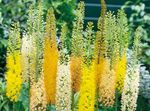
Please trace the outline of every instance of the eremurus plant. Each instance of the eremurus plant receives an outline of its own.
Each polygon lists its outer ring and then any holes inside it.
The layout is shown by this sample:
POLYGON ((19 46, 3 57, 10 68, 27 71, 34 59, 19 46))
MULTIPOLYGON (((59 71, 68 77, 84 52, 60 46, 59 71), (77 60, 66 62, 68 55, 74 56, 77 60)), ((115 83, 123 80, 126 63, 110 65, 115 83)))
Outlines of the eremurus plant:
POLYGON ((70 62, 71 74, 72 85, 72 89, 74 93, 79 91, 80 89, 81 73, 81 68, 83 53, 83 26, 84 20, 83 22, 84 14, 84 10, 85 10, 84 6, 84 2, 80 2, 77 7, 76 11, 77 15, 76 19, 73 24, 72 40, 72 49, 70 62))
POLYGON ((67 56, 67 47, 65 43, 66 41, 65 39, 67 35, 67 26, 68 25, 64 24, 61 29, 60 42, 61 40, 59 55, 59 60, 57 74, 56 91, 56 110, 59 111, 70 111, 71 109, 71 102, 72 104, 71 97, 72 92, 71 87, 71 80, 70 67, 70 63, 67 61, 70 59, 68 54, 67 56))
POLYGON ((30 89, 29 93, 30 101, 29 100, 30 105, 29 107, 30 111, 34 111, 35 110, 39 111, 44 110, 42 111, 46 110, 46 103, 47 105, 45 89, 44 79, 43 66, 42 68, 43 60, 43 55, 44 37, 44 33, 43 16, 43 12, 42 1, 40 1, 37 7, 31 6, 29 12, 29 18, 27 22, 28 26, 27 35, 27 39, 32 41, 29 47, 30 47, 32 51, 33 52, 29 54, 30 63, 29 64, 30 68, 29 69, 29 77, 30 89))
POLYGON ((44 81, 46 92, 47 102, 50 104, 55 104, 56 87, 56 78, 57 74, 58 58, 58 52, 56 38, 56 25, 54 11, 51 7, 51 9, 49 9, 47 13, 46 24, 46 29, 44 41, 44 58, 43 67, 44 77, 44 81))
POLYGON ((85 32, 84 45, 85 43, 84 48, 83 60, 82 67, 82 75, 81 80, 82 80, 80 85, 79 98, 79 109, 77 110, 82 111, 94 111, 95 100, 96 88, 96 78, 95 80, 96 76, 95 74, 94 65, 95 65, 93 61, 94 57, 93 59, 94 53, 93 55, 94 51, 94 34, 93 27, 94 27, 92 22, 88 22, 87 27, 85 32))
POLYGON ((136 104, 138 96, 139 90, 139 77, 140 71, 139 73, 140 64, 138 60, 139 59, 140 49, 140 40, 142 36, 142 28, 140 27, 139 26, 136 30, 134 37, 134 40, 132 50, 131 57, 129 59, 127 67, 127 71, 124 82, 124 86, 122 94, 121 102, 122 106, 121 104, 121 110, 124 111, 135 111, 136 109, 137 104, 136 104))
POLYGON ((116 101, 122 92, 121 105, 121 111, 135 111, 138 94, 139 78, 139 66, 138 59, 139 45, 141 34, 141 28, 138 28, 135 34, 134 43, 132 48, 133 52, 129 61, 127 60, 129 31, 126 14, 123 10, 119 10, 116 16, 112 11, 107 12, 106 8, 106 4, 104 0, 101 0, 101 15, 99 18, 96 31, 94 30, 94 26, 92 22, 88 22, 86 27, 84 30, 84 16, 85 6, 84 2, 79 2, 76 11, 76 17, 73 23, 72 37, 70 41, 72 42, 71 47, 71 54, 68 53, 67 48, 67 41, 68 27, 66 24, 62 24, 60 36, 57 37, 57 31, 55 14, 55 10, 51 7, 47 12, 45 23, 44 20, 42 1, 40 1, 37 7, 32 5, 29 10, 29 14, 27 24, 27 31, 23 33, 22 44, 20 41, 20 30, 18 24, 14 24, 12 29, 10 31, 10 35, 8 43, 7 64, 8 69, 6 73, 7 86, 6 90, 8 98, 12 101, 17 102, 20 94, 22 84, 29 83, 30 88, 29 95, 30 100, 29 103, 30 111, 46 111, 47 106, 56 108, 56 111, 93 111, 105 108, 114 108, 114 102, 117 110, 118 106, 116 101))
POLYGON ((6 59, 7 65, 6 64, 7 69, 6 74, 6 94, 8 98, 12 101, 17 102, 19 98, 22 84, 23 83, 22 79, 22 75, 21 73, 22 69, 21 64, 21 54, 20 50, 21 46, 20 37, 20 30, 19 23, 14 23, 12 26, 11 30, 10 28, 10 33, 8 42, 7 55, 6 59))

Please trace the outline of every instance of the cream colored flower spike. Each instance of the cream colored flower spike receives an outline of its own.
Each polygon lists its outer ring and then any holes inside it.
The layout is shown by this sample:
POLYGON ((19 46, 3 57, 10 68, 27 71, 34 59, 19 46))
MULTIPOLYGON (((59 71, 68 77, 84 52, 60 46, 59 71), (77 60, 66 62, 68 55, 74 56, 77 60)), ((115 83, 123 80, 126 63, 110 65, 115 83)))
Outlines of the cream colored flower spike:
POLYGON ((66 64, 59 64, 58 67, 57 77, 56 92, 56 111, 71 111, 71 78, 70 71, 70 67, 69 62, 66 66, 66 64))

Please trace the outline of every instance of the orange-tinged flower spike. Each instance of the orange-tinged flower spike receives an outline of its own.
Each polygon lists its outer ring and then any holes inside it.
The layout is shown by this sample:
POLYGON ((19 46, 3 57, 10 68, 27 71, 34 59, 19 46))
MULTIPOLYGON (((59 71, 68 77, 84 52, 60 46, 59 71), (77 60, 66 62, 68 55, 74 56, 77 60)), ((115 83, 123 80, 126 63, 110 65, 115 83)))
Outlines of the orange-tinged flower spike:
POLYGON ((55 100, 56 86, 56 75, 57 71, 58 55, 58 51, 56 41, 56 34, 55 19, 53 10, 52 9, 48 11, 47 19, 46 32, 45 42, 44 49, 44 61, 43 66, 44 76, 44 80, 46 91, 47 102, 53 104, 55 104, 55 100))
POLYGON ((84 47, 83 43, 84 45, 83 40, 83 27, 84 19, 83 21, 84 16, 85 6, 84 2, 80 2, 77 7, 76 11, 77 15, 76 20, 73 25, 72 40, 72 47, 71 52, 72 50, 71 57, 71 64, 70 62, 71 74, 72 86, 73 92, 75 92, 79 91, 80 84, 81 74, 81 66, 83 54, 84 47))
POLYGON ((101 62, 102 62, 102 66, 99 67, 103 68, 100 73, 101 73, 100 76, 98 88, 99 88, 99 92, 98 92, 100 97, 99 100, 104 106, 112 106, 114 104, 115 94, 115 72, 112 70, 110 70, 110 62, 107 58, 103 58, 101 62))
POLYGON ((116 74, 116 89, 121 92, 122 92, 124 84, 124 81, 126 73, 127 65, 127 57, 126 52, 118 61, 116 69, 114 69, 116 74))
POLYGON ((9 69, 8 70, 6 73, 6 81, 7 79, 6 88, 6 94, 9 99, 10 97, 10 100, 16 102, 18 99, 19 98, 22 84, 22 80, 21 69, 22 71, 21 66, 21 61, 20 63, 21 57, 19 50, 18 52, 16 52, 13 54, 9 54, 6 59, 7 61, 7 65, 5 66, 9 69))
POLYGON ((89 66, 85 64, 83 65, 82 74, 82 78, 81 87, 79 93, 80 93, 79 100, 79 110, 77 111, 94 111, 95 97, 96 92, 94 91, 96 91, 95 74, 94 64, 91 64, 91 66, 89 66))
POLYGON ((43 73, 40 78, 39 78, 37 82, 34 81, 36 80, 31 80, 33 81, 30 85, 30 111, 36 111, 34 110, 39 111, 46 111, 46 104, 47 104, 45 91, 44 80, 43 73))
POLYGON ((105 60, 106 62, 105 58, 101 57, 99 60, 99 64, 98 64, 96 59, 95 61, 95 67, 96 77, 96 81, 97 87, 99 90, 99 85, 101 77, 103 73, 103 71, 105 67, 105 60))
POLYGON ((55 104, 55 100, 56 84, 56 76, 57 70, 58 54, 57 49, 54 47, 50 47, 50 40, 51 39, 47 38, 45 40, 44 56, 43 71, 44 69, 44 81, 46 90, 47 102, 50 103, 55 104))
POLYGON ((72 88, 73 92, 78 92, 80 89, 81 75, 81 69, 82 59, 79 57, 77 57, 73 56, 72 58, 71 56, 70 64, 71 76, 72 88))

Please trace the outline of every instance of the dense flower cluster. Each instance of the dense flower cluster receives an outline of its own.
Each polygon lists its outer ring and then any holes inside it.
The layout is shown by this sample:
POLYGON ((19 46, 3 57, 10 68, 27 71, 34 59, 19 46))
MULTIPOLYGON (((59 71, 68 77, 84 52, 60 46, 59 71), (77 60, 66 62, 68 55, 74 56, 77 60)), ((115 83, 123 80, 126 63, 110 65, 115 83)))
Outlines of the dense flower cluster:
POLYGON ((112 106, 114 104, 115 94, 115 72, 112 70, 110 70, 110 62, 109 60, 105 58, 103 62, 103 70, 101 72, 101 77, 99 83, 99 94, 100 96, 99 101, 105 106, 112 106))
POLYGON ((6 73, 6 78, 7 82, 6 87, 7 85, 6 91, 7 93, 6 94, 10 99, 11 101, 15 101, 15 103, 18 99, 19 98, 22 84, 22 80, 21 69, 22 71, 21 66, 21 60, 20 56, 21 57, 19 52, 16 52, 12 55, 8 55, 7 58, 7 65, 8 71, 6 73))
POLYGON ((20 98, 20 94, 22 83, 22 76, 21 72, 22 70, 21 63, 21 59, 20 50, 19 50, 21 46, 20 43, 20 33, 19 24, 17 23, 12 25, 14 26, 13 27, 10 31, 9 39, 8 44, 8 51, 6 59, 7 63, 6 68, 7 66, 6 78, 7 83, 6 84, 6 94, 8 98, 10 98, 11 101, 16 101, 14 102, 18 101, 19 96, 20 98))
POLYGON ((24 37, 22 39, 21 56, 21 60, 22 70, 22 78, 24 82, 29 82, 30 68, 30 58, 32 51, 32 42, 31 38, 28 37, 28 35, 24 35, 24 37))
MULTIPOLYGON (((98 24, 98 27, 100 31, 98 31, 96 37, 97 35, 96 56, 96 71, 97 79, 98 93, 99 99, 97 100, 103 104, 103 105, 108 107, 113 106, 115 98, 115 81, 116 79, 115 72, 113 68, 115 65, 116 60, 115 57, 117 54, 118 52, 117 36, 115 28, 116 26, 116 19, 114 15, 110 12, 106 13, 106 12, 101 12, 102 14, 107 13, 105 15, 101 15, 101 19, 100 17, 98 24)), ((103 7, 105 8, 105 3, 106 2, 102 1, 103 3, 103 7)), ((105 9, 104 10, 101 11, 105 11, 105 9)))
POLYGON ((33 79, 31 79, 30 90, 30 111, 36 111, 34 110, 39 111, 46 111, 46 107, 47 103, 45 91, 44 80, 44 78, 42 74, 41 76, 38 81, 39 82, 35 82, 35 80, 33 79))
POLYGON ((135 111, 136 109, 137 104, 136 103, 138 95, 139 89, 139 66, 133 66, 135 67, 128 65, 127 72, 125 79, 124 87, 122 95, 122 99, 121 104, 122 102, 121 110, 124 111, 135 111))
POLYGON ((74 25, 72 35, 72 52, 70 65, 71 69, 71 74, 72 84, 72 88, 74 92, 75 92, 79 91, 81 78, 81 66, 82 62, 83 50, 83 36, 82 34, 83 30, 83 26, 84 10, 85 10, 84 6, 84 2, 80 2, 77 7, 77 11, 76 9, 77 14, 77 18, 75 22, 74 21, 74 25))
POLYGON ((73 92, 78 92, 80 88, 81 76, 81 67, 82 59, 78 57, 71 57, 70 67, 71 73, 71 78, 72 82, 71 80, 72 84, 72 88, 73 92))
POLYGON ((87 66, 85 63, 82 70, 82 77, 81 88, 79 92, 80 93, 79 98, 79 111, 94 111, 95 100, 95 96, 96 92, 95 93, 96 89, 95 76, 94 64, 90 65, 92 66, 87 66))
POLYGON ((126 77, 125 75, 124 88, 122 93, 122 97, 121 102, 122 103, 121 110, 124 111, 135 111, 136 109, 137 104, 136 104, 138 96, 139 90, 139 78, 140 70, 139 72, 140 66, 138 61, 139 49, 140 49, 139 45, 142 34, 141 27, 138 27, 135 33, 134 44, 133 44, 131 57, 129 58, 130 60, 128 63, 126 77))
POLYGON ((70 67, 69 63, 67 64, 59 64, 58 67, 57 78, 56 93, 56 111, 71 111, 71 78, 70 71, 70 67))
POLYGON ((116 75, 116 89, 117 89, 122 92, 124 85, 124 81, 126 73, 127 65, 127 56, 125 53, 118 61, 116 71, 115 69, 116 75))
POLYGON ((29 18, 27 22, 28 27, 27 32, 23 34, 22 41, 20 43, 20 30, 18 24, 14 24, 12 29, 10 31, 10 35, 8 43, 7 54, 6 61, 7 59, 6 86, 6 94, 9 99, 14 102, 17 102, 19 97, 22 96, 21 90, 26 83, 29 85, 29 107, 30 111, 45 111, 52 107, 56 108, 56 111, 77 111, 75 110, 84 111, 93 111, 100 108, 106 108, 111 107, 121 98, 117 96, 122 93, 121 104, 121 111, 136 111, 136 102, 138 97, 139 83, 139 66, 138 60, 140 37, 142 36, 141 32, 141 28, 138 28, 135 34, 131 57, 129 61, 127 61, 128 37, 128 27, 126 15, 123 10, 118 10, 117 16, 110 12, 106 12, 106 5, 104 0, 101 0, 101 15, 98 21, 96 34, 94 30, 94 26, 92 22, 88 22, 85 31, 84 28, 83 22, 84 16, 84 2, 81 2, 77 5, 75 21, 73 23, 72 38, 70 38, 71 46, 71 51, 68 47, 68 36, 70 36, 67 24, 62 24, 60 36, 57 39, 56 21, 53 8, 51 8, 47 11, 46 24, 44 24, 42 0, 40 0, 37 7, 31 5, 29 12, 29 18))
POLYGON ((28 37, 29 41, 31 38, 31 43, 29 47, 31 48, 32 53, 28 55, 29 59, 29 74, 30 92, 30 110, 32 111, 36 110, 40 111, 42 110, 46 110, 46 103, 47 105, 46 98, 44 79, 43 67, 43 60, 44 38, 44 33, 43 16, 43 11, 42 2, 41 0, 36 8, 35 9, 32 5, 30 8, 29 12, 28 29, 27 35, 28 33, 28 37))
POLYGON ((52 9, 48 11, 47 17, 46 34, 44 45, 44 61, 43 66, 44 76, 44 80, 46 91, 47 102, 53 104, 55 104, 55 100, 56 86, 56 77, 58 61, 58 53, 56 41, 56 37, 55 24, 55 19, 53 10, 52 9))

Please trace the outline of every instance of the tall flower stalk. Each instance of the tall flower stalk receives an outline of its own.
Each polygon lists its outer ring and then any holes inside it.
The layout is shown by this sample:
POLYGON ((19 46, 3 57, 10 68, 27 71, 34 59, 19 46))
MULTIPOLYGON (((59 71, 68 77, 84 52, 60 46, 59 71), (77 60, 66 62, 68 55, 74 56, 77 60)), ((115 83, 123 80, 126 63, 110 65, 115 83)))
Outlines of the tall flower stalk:
POLYGON ((44 81, 43 66, 42 68, 43 60, 43 49, 44 43, 43 45, 44 38, 44 34, 43 17, 43 12, 42 1, 40 1, 37 7, 31 6, 29 12, 28 29, 28 33, 27 33, 29 38, 27 39, 31 39, 32 43, 32 49, 31 47, 32 53, 30 56, 30 66, 29 70, 30 92, 30 111, 31 111, 38 110, 36 111, 46 110, 46 103, 47 105, 45 98, 46 98, 45 91, 44 81))
POLYGON ((133 49, 132 54, 130 60, 127 67, 127 73, 125 77, 124 87, 122 95, 121 104, 122 104, 121 109, 121 111, 135 111, 136 109, 137 104, 136 104, 138 96, 139 88, 139 72, 140 72, 139 70, 140 66, 138 60, 139 51, 140 47, 139 48, 140 41, 142 34, 141 32, 142 28, 140 27, 138 27, 135 33, 135 36, 132 51, 133 49))
POLYGON ((70 68, 69 63, 65 64, 59 64, 58 66, 57 79, 56 94, 56 111, 71 111, 71 81, 70 68))
POLYGON ((82 62, 83 50, 83 33, 82 35, 83 30, 83 26, 84 10, 85 10, 84 6, 84 2, 80 2, 78 5, 77 9, 76 11, 77 15, 76 19, 74 23, 72 37, 72 47, 71 62, 70 61, 71 74, 72 86, 73 92, 78 92, 80 88, 81 74, 81 66, 82 62))
POLYGON ((81 87, 79 93, 80 93, 79 98, 79 103, 78 107, 79 107, 78 111, 94 111, 95 99, 95 93, 96 95, 95 90, 96 90, 95 75, 94 65, 92 62, 90 66, 87 66, 87 64, 84 64, 82 71, 82 76, 81 87))
POLYGON ((46 22, 46 30, 45 35, 44 52, 44 61, 43 65, 44 77, 44 82, 46 90, 46 92, 47 102, 51 104, 55 104, 56 87, 56 78, 58 62, 58 52, 56 40, 56 23, 53 9, 52 8, 48 10, 46 22))
POLYGON ((95 64, 97 79, 98 93, 99 99, 97 100, 105 106, 113 106, 114 102, 115 94, 115 81, 116 77, 113 68, 115 64, 115 56, 117 55, 118 51, 117 35, 116 30, 116 17, 110 12, 106 13, 106 5, 104 0, 101 0, 102 9, 101 16, 99 19, 98 24, 98 28, 99 30, 97 32, 96 37, 95 62, 96 66, 95 64), (110 82, 106 82, 106 80, 108 81, 110 82))
POLYGON ((117 58, 116 67, 117 68, 114 68, 116 75, 116 89, 120 92, 122 92, 124 84, 125 74, 126 76, 127 64, 127 56, 128 42, 129 34, 128 23, 126 15, 123 10, 119 10, 117 16, 117 31, 118 35, 117 33, 119 44, 119 55, 115 58, 117 58))
POLYGON ((99 86, 99 93, 98 91, 99 97, 99 102, 100 102, 105 106, 110 107, 114 105, 115 101, 115 82, 116 78, 115 74, 114 67, 116 67, 117 56, 119 55, 119 47, 118 42, 117 29, 116 16, 111 13, 112 12, 107 12, 105 16, 104 27, 103 34, 104 32, 104 37, 106 41, 105 44, 106 44, 105 48, 106 52, 105 51, 105 56, 102 55, 100 56, 105 58, 99 59, 104 61, 100 61, 102 65, 101 67, 103 68, 101 72, 100 79, 99 78, 99 83, 98 88, 99 86), (110 82, 105 82, 108 81, 110 82))
MULTIPOLYGON (((101 77, 101 71, 102 71, 104 67, 103 66, 103 61, 105 61, 104 55, 105 57, 106 53, 106 39, 105 39, 103 31, 104 31, 105 18, 106 10, 106 5, 104 0, 101 0, 101 7, 102 5, 101 12, 101 16, 98 21, 97 25, 98 31, 97 30, 96 35, 95 50, 95 56, 94 54, 95 60, 95 67, 97 78, 96 77, 97 85, 98 86, 99 86, 99 82, 101 77)), ((97 91, 99 91, 99 87, 97 87, 97 91)))
POLYGON ((57 77, 56 94, 56 111, 71 111, 71 80, 70 67, 70 63, 68 61, 69 58, 66 51, 67 49, 66 45, 65 44, 65 38, 67 35, 67 29, 66 31, 67 27, 66 24, 62 26, 61 34, 60 38, 61 42, 61 46, 60 53, 59 57, 60 57, 58 66, 57 77))
POLYGON ((94 111, 95 100, 96 88, 95 69, 94 65, 95 65, 93 61, 94 43, 94 37, 93 28, 93 24, 92 22, 88 22, 87 28, 86 31, 86 37, 84 41, 85 41, 84 52, 85 52, 84 55, 84 62, 82 68, 82 76, 81 87, 79 93, 79 111, 94 111))
POLYGON ((24 34, 22 40, 21 54, 21 58, 22 72, 22 76, 23 82, 28 83, 29 82, 30 68, 30 59, 32 58, 30 58, 32 51, 32 41, 30 37, 29 38, 27 34, 24 34))
POLYGON ((20 50, 21 46, 20 41, 20 32, 19 25, 18 23, 14 23, 12 28, 11 28, 8 42, 7 55, 6 59, 7 63, 6 67, 7 67, 8 71, 7 69, 6 76, 6 94, 8 98, 12 101, 17 102, 20 95, 21 88, 23 80, 22 82, 22 77, 21 70, 22 72, 21 61, 21 57, 20 50))
POLYGON ((34 79, 30 81, 33 81, 31 85, 30 83, 30 111, 36 111, 34 110, 39 111, 46 111, 47 103, 46 96, 45 91, 46 93, 44 83, 44 78, 43 74, 42 74, 39 79, 38 82, 34 82, 36 81, 34 79))

